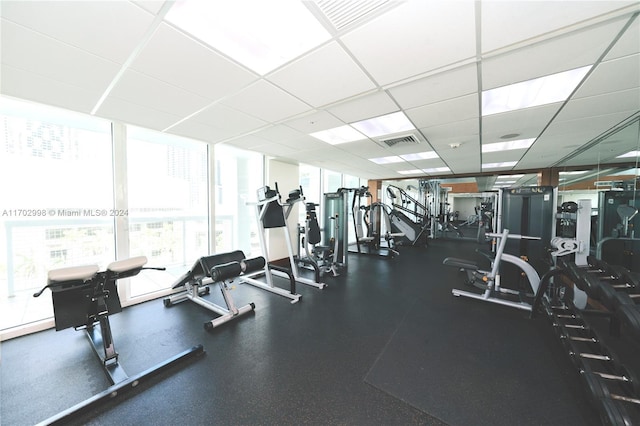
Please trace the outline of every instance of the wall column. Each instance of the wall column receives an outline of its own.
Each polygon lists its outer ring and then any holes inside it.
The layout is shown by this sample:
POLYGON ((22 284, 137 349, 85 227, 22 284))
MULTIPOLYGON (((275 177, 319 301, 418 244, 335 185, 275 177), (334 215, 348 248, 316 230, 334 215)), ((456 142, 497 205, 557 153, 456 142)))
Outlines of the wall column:
POLYGON ((550 168, 544 169, 538 174, 538 186, 547 186, 558 187, 559 181, 559 173, 560 169, 556 168, 550 168))

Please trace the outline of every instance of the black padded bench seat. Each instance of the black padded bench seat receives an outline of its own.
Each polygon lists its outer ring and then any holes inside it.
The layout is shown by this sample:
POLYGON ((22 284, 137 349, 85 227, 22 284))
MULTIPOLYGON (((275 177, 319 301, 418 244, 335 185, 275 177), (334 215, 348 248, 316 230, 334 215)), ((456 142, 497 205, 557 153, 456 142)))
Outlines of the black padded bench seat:
POLYGON ((466 270, 471 270, 476 271, 479 269, 478 265, 474 262, 464 259, 456 258, 452 257, 448 257, 444 259, 443 264, 449 266, 455 267, 462 268, 466 270))

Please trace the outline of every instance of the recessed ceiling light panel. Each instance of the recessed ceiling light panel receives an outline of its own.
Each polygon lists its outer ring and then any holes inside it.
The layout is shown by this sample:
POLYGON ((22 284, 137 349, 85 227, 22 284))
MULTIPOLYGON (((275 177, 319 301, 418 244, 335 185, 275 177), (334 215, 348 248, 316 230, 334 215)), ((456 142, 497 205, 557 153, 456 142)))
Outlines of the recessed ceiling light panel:
POLYGON ((403 162, 404 160, 398 156, 390 156, 386 157, 372 158, 368 160, 380 165, 384 164, 389 164, 394 163, 403 162))
POLYGON ((330 34, 300 1, 228 1, 177 0, 167 14, 166 20, 189 34, 262 75, 303 54, 318 46, 331 38, 330 34))
POLYGON ((359 140, 366 139, 366 137, 356 130, 350 126, 347 125, 312 133, 309 135, 332 145, 334 145, 351 142, 359 140))
POLYGON ((509 162, 505 162, 489 163, 482 164, 482 169, 492 169, 497 168, 514 167, 517 163, 517 161, 513 161, 509 162))
POLYGON ((532 145, 535 140, 535 137, 530 139, 515 140, 513 141, 484 144, 482 146, 482 153, 503 151, 507 150, 524 149, 528 148, 532 145))
POLYGON ((489 90, 483 91, 482 96, 482 115, 484 116, 558 102, 565 101, 592 67, 587 66, 559 73, 489 90))
POLYGON ((361 121, 350 124, 362 133, 371 138, 377 137, 385 135, 407 131, 415 129, 413 125, 403 112, 398 112, 361 121))

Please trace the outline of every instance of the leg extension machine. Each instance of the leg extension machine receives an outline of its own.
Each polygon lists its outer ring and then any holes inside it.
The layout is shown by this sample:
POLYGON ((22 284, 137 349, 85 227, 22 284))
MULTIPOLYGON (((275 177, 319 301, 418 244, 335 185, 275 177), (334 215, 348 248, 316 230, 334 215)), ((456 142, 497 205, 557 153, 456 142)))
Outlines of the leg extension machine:
POLYGON ((238 250, 232 252, 209 256, 201 257, 188 272, 183 275, 174 285, 174 289, 184 287, 184 291, 171 296, 164 299, 164 305, 168 307, 176 303, 189 300, 220 315, 219 317, 204 323, 205 330, 210 330, 254 310, 256 305, 251 303, 237 308, 230 293, 229 284, 237 277, 243 274, 265 269, 265 260, 262 256, 246 260, 243 251, 238 250), (223 297, 226 304, 226 308, 202 297, 202 295, 209 293, 208 284, 218 283, 223 297))

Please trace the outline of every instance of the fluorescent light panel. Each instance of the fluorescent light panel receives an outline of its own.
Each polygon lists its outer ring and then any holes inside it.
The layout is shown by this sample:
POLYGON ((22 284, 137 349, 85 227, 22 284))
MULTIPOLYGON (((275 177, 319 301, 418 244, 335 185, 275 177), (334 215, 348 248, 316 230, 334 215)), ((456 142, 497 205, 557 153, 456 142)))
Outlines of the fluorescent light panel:
POLYGON ((371 138, 407 131, 416 129, 413 125, 402 111, 361 121, 350 124, 362 133, 371 138))
POLYGON ((482 169, 502 168, 507 167, 512 167, 516 165, 518 161, 514 161, 510 162, 506 162, 488 163, 482 164, 482 169))
POLYGON ((528 148, 532 145, 536 138, 531 138, 529 139, 515 140, 511 141, 485 144, 482 145, 482 153, 510 150, 520 149, 524 149, 528 148))
POLYGON ((167 13, 166 20, 207 44, 246 66, 261 75, 265 74, 318 46, 331 38, 329 33, 300 1, 253 1, 249 3, 242 1, 222 1, 178 0, 167 13))
POLYGON ((501 175, 496 178, 498 179, 509 179, 520 178, 524 177, 524 174, 516 174, 512 175, 501 175))
POLYGON ((312 133, 309 135, 330 144, 334 145, 351 142, 359 140, 366 139, 366 137, 349 125, 347 125, 312 133))
POLYGON ((414 161, 428 159, 439 158, 438 154, 434 151, 428 151, 424 152, 416 153, 400 155, 400 157, 406 161, 414 161))
POLYGON ((586 173, 588 171, 561 171, 560 170, 559 175, 577 175, 586 173))
POLYGON ((547 76, 510 85, 483 91, 482 96, 482 115, 484 116, 538 106, 566 100, 591 68, 587 66, 547 76))
POLYGON ((640 151, 631 151, 629 152, 618 156, 615 158, 624 158, 635 157, 640 156, 640 151))
POLYGON ((398 171, 398 173, 404 175, 408 175, 421 174, 423 171, 419 169, 414 169, 412 170, 406 170, 398 171))
POLYGON ((425 169, 421 170, 425 173, 430 173, 428 174, 437 173, 450 172, 450 171, 449 167, 436 167, 438 168, 433 168, 425 169))
POLYGON ((389 164, 394 163, 403 162, 404 160, 398 156, 388 156, 386 157, 372 158, 368 160, 380 165, 384 164, 389 164))

